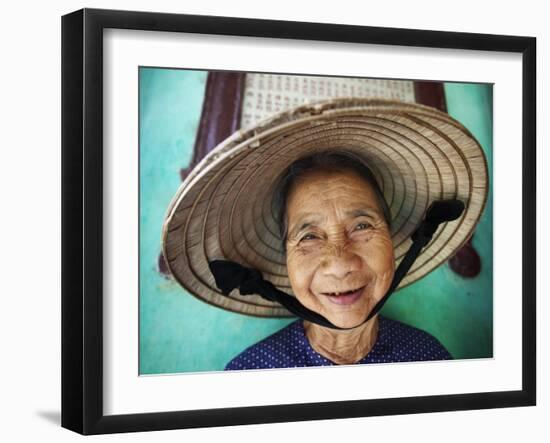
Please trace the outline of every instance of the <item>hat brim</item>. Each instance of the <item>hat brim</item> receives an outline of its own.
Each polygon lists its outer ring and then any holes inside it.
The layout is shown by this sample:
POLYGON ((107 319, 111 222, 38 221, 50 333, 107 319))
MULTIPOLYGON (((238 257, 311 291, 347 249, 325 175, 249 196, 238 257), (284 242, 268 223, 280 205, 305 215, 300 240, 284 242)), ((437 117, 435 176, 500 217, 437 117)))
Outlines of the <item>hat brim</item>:
POLYGON ((233 311, 256 316, 281 317, 291 315, 282 306, 265 300, 258 296, 242 296, 236 291, 225 297, 217 288, 207 262, 216 259, 231 260, 260 271, 266 279, 285 292, 293 293, 287 276, 285 255, 272 203, 274 188, 282 172, 295 161, 309 154, 329 150, 346 150, 363 158, 373 172, 388 204, 392 219, 391 232, 397 266, 410 245, 410 236, 421 221, 427 208, 434 200, 459 199, 465 203, 466 209, 458 220, 441 225, 430 242, 423 250, 399 287, 404 287, 423 277, 451 257, 470 237, 482 213, 487 200, 488 178, 486 158, 479 144, 466 128, 446 114, 426 106, 389 101, 352 98, 333 100, 312 105, 306 105, 276 115, 253 128, 236 132, 218 146, 198 164, 181 185, 169 208, 162 233, 163 254, 172 275, 190 293, 211 304, 233 311))

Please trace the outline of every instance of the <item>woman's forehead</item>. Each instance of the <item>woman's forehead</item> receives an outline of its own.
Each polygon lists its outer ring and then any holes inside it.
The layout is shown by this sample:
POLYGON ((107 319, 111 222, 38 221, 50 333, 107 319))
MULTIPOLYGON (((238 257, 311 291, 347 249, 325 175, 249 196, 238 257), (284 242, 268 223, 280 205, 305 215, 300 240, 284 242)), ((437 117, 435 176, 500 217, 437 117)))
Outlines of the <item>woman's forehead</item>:
POLYGON ((352 171, 315 171, 303 176, 294 185, 290 193, 287 203, 287 215, 290 222, 315 224, 324 222, 335 217, 348 219, 362 216, 379 217, 382 213, 375 191, 369 182, 352 171))
POLYGON ((359 210, 365 205, 372 206, 378 208, 379 206, 374 188, 367 180, 351 170, 329 170, 323 169, 308 172, 297 179, 290 190, 287 210, 296 209, 296 206, 314 206, 321 203, 339 206, 344 205, 350 207, 350 210, 359 210))

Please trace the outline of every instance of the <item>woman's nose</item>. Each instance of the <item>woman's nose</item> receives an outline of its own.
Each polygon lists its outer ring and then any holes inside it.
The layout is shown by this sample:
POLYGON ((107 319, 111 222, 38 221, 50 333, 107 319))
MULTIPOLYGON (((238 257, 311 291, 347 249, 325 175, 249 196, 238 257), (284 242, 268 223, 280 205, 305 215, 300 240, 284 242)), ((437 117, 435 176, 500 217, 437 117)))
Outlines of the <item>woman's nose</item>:
POLYGON ((333 277, 339 279, 343 279, 351 273, 360 269, 361 261, 357 255, 349 252, 338 251, 338 252, 328 255, 324 259, 322 265, 323 275, 333 277))

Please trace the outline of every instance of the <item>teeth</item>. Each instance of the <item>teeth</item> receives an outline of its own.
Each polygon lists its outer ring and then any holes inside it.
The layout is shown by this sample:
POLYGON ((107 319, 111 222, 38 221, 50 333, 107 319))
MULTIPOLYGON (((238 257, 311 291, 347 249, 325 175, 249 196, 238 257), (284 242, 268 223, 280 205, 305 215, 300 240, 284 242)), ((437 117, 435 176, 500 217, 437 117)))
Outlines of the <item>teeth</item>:
POLYGON ((334 296, 339 296, 353 293, 354 292, 358 290, 356 289, 357 290, 352 290, 344 292, 339 292, 329 293, 329 295, 334 296))

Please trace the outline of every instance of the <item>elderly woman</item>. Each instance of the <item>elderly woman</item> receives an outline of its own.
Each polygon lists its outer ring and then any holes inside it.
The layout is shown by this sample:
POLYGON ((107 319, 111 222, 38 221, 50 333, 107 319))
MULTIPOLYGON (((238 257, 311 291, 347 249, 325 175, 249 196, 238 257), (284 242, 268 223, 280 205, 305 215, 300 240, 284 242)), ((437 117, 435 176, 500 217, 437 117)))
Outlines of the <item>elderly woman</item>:
POLYGON ((445 261, 469 238, 485 205, 487 190, 487 168, 482 149, 467 130, 444 113, 423 106, 381 101, 339 99, 283 113, 251 130, 230 137, 202 161, 183 184, 172 203, 163 232, 165 258, 175 278, 194 295, 226 309, 259 316, 295 315, 301 318, 249 348, 228 363, 226 369, 252 369, 448 359, 452 357, 436 339, 425 332, 377 314, 394 289, 414 282, 445 261))

